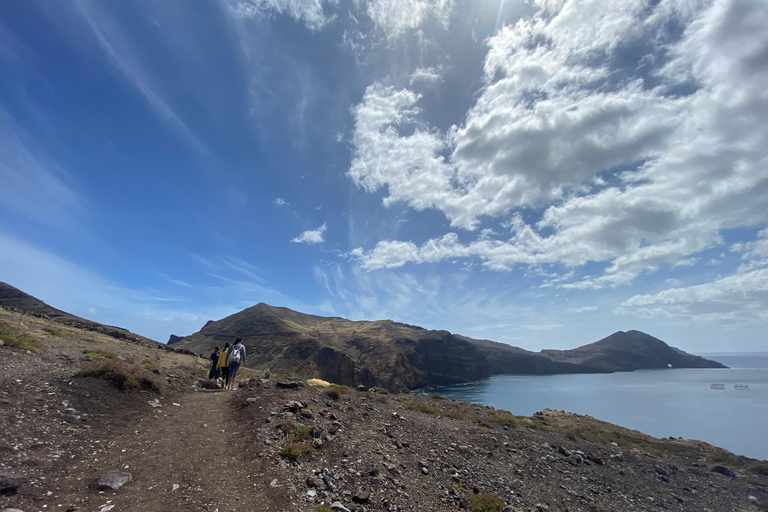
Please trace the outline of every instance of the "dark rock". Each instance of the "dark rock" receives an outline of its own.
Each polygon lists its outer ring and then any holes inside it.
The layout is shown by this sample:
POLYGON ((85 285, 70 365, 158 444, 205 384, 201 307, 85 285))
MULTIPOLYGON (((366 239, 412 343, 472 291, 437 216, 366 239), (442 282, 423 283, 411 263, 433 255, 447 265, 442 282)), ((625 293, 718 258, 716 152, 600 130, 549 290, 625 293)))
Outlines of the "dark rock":
POLYGON ((311 476, 307 478, 306 483, 307 487, 312 488, 318 488, 320 487, 320 483, 319 479, 313 476, 311 476))
POLYGON ((715 472, 723 475, 728 477, 735 478, 736 476, 734 472, 728 468, 723 466, 716 466, 711 469, 712 472, 715 472))
POLYGON ((168 342, 166 343, 169 345, 170 345, 181 342, 183 339, 183 337, 171 334, 168 342))
POLYGON ((299 381, 279 381, 275 384, 277 388, 286 389, 297 389, 301 387, 303 387, 303 383, 299 381))
POLYGON ((10 473, 2 472, 0 470, 0 493, 13 493, 20 487, 28 482, 27 478, 23 476, 10 473))
POLYGON ((369 490, 360 489, 353 495, 352 500, 357 503, 367 503, 370 497, 371 493, 369 490))
POLYGON ((93 487, 98 490, 108 491, 109 490, 117 490, 132 479, 132 475, 130 473, 117 471, 109 471, 101 476, 93 482, 93 487))

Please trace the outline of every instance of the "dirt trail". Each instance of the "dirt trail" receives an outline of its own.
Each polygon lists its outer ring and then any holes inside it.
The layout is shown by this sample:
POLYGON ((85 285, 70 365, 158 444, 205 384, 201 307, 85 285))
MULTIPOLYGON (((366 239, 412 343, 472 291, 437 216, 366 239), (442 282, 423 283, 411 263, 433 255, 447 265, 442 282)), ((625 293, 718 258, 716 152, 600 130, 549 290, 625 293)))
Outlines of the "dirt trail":
POLYGON ((210 391, 179 394, 159 400, 161 407, 153 408, 147 403, 147 413, 138 422, 113 439, 106 459, 99 465, 103 471, 114 469, 131 472, 133 479, 124 489, 115 493, 104 493, 104 501, 98 505, 115 504, 118 510, 161 510, 218 511, 286 510, 280 504, 288 504, 279 487, 271 487, 270 466, 274 461, 260 457, 260 447, 251 443, 241 433, 233 411, 238 392, 210 391))

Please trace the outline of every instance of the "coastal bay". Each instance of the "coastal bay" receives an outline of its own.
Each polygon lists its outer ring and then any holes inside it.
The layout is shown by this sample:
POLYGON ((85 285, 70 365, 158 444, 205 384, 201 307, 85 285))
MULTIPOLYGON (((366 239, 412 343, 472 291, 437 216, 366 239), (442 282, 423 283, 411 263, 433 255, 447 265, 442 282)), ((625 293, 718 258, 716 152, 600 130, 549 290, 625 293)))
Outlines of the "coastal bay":
POLYGON ((429 390, 450 398, 485 404, 520 415, 530 415, 545 408, 563 410, 587 415, 658 437, 678 437, 701 440, 741 455, 768 460, 768 438, 765 434, 765 427, 768 423, 768 352, 747 354, 708 354, 704 356, 726 364, 729 369, 688 369, 644 370, 606 374, 558 375, 541 376, 504 375, 473 383, 429 390), (723 389, 712 389, 712 384, 723 384, 723 389))

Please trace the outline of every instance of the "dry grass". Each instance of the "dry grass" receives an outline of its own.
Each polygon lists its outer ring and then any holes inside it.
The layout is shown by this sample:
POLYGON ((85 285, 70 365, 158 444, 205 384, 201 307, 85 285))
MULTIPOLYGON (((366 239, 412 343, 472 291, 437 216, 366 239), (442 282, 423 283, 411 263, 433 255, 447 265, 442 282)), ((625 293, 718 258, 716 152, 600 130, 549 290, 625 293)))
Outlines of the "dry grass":
POLYGON ((90 363, 82 368, 76 375, 79 377, 91 377, 106 380, 119 389, 124 390, 133 389, 137 388, 160 393, 164 393, 166 383, 161 377, 142 368, 125 362, 106 359, 102 359, 90 363))
POLYGON ((418 401, 411 401, 404 406, 404 409, 412 411, 416 411, 431 415, 437 416, 442 415, 442 410, 438 408, 428 404, 418 401))
POLYGON ((320 379, 314 378, 313 379, 309 379, 306 381, 306 385, 309 386, 315 387, 326 388, 330 387, 332 384, 326 381, 320 379))
POLYGON ((10 323, 4 321, 0 321, 0 338, 7 346, 23 350, 28 350, 34 352, 38 351, 41 347, 40 343, 37 339, 22 331, 10 323))
POLYGON ((84 355, 93 359, 107 359, 112 360, 117 359, 117 355, 111 352, 99 349, 91 349, 89 350, 84 350, 83 353, 84 355))
POLYGON ((332 399, 337 400, 343 395, 349 393, 350 389, 345 386, 334 385, 326 389, 326 395, 332 399))
POLYGON ((469 509, 473 512, 501 512, 505 507, 505 503, 495 496, 486 493, 475 495, 470 497, 468 501, 469 505, 469 509))
POLYGON ((64 335, 58 330, 53 328, 47 327, 46 328, 42 328, 42 332, 43 331, 53 336, 57 337, 61 337, 64 335))
POLYGON ((307 455, 314 453, 314 449, 308 441, 313 437, 314 430, 313 427, 305 425, 298 425, 291 419, 287 419, 278 424, 277 428, 281 430, 286 436, 286 443, 279 454, 284 457, 291 460, 296 460, 307 455))

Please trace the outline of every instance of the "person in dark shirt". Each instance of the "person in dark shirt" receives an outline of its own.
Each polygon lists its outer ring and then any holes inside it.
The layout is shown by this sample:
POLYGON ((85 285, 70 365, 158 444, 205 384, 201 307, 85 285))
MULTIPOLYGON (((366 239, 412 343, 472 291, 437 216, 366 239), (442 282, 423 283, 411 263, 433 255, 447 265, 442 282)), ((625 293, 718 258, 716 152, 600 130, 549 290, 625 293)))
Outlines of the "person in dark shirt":
POLYGON ((217 367, 220 354, 220 350, 219 347, 215 347, 214 352, 210 355, 211 365, 211 369, 210 367, 208 378, 215 381, 217 385, 219 385, 220 369, 217 367))

